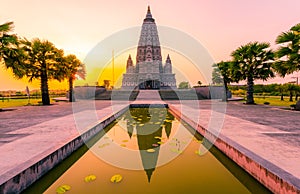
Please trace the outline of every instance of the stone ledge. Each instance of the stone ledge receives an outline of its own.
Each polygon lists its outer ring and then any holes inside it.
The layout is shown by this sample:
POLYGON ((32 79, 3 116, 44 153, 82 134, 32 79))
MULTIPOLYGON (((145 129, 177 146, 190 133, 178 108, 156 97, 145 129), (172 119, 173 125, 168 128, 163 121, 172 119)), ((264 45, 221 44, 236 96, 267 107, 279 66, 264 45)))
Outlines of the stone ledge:
POLYGON ((106 116, 85 132, 83 134, 73 137, 66 141, 65 145, 59 145, 55 148, 51 148, 47 150, 41 154, 31 159, 12 169, 1 176, 0 181, 0 193, 19 193, 25 189, 40 178, 54 167, 61 162, 95 135, 121 115, 128 109, 128 105, 115 114, 111 114, 106 116))

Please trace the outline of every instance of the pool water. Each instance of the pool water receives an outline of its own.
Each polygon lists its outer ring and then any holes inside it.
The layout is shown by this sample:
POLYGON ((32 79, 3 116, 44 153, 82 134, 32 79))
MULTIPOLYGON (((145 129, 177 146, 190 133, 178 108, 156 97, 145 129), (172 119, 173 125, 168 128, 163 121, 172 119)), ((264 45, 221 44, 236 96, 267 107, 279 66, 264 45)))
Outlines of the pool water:
MULTIPOLYGON (((187 125, 180 122, 164 108, 132 108, 114 122, 112 126, 102 131, 99 139, 68 169, 47 188, 43 193, 56 193, 58 188, 63 185, 68 185, 72 188, 65 193, 103 193, 107 194, 120 193, 191 193, 270 193, 269 191, 214 147, 205 153, 206 140, 187 125), (121 175, 122 179, 120 182, 116 183, 111 182, 112 175, 121 175), (96 179, 87 182, 84 178, 92 174, 96 179)), ((35 184, 44 184, 40 182, 35 184)))

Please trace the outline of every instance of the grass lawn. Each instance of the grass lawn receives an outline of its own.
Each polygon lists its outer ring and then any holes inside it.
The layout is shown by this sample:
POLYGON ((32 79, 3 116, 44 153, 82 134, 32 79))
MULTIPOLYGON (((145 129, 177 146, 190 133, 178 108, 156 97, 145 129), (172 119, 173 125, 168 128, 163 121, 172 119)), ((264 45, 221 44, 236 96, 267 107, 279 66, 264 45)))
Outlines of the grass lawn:
MULTIPOLYGON (((7 99, 2 100, 2 98, 0 98, 0 109, 3 108, 15 107, 19 106, 23 106, 28 105, 28 99, 11 99, 7 100, 7 99)), ((40 98, 36 99, 30 99, 30 105, 36 105, 40 104, 37 102, 41 102, 43 100, 40 98)), ((52 99, 51 102, 52 104, 52 99)))
POLYGON ((289 107, 290 109, 290 105, 295 104, 296 104, 296 102, 294 98, 293 100, 295 101, 291 102, 289 101, 289 97, 287 96, 284 97, 284 101, 282 101, 280 100, 280 96, 265 96, 267 97, 259 96, 254 96, 254 100, 256 104, 264 104, 265 102, 269 102, 270 104, 268 105, 273 106, 280 106, 289 107))

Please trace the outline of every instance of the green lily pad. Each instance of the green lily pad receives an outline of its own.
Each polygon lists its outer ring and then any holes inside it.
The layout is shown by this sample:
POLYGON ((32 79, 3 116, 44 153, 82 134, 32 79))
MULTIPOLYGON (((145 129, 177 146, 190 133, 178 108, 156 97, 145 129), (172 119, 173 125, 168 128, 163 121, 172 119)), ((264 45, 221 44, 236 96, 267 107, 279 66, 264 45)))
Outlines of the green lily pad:
POLYGON ((88 183, 89 182, 93 181, 97 178, 96 177, 95 175, 89 175, 85 177, 84 181, 88 183))
POLYGON ((170 146, 174 146, 177 145, 173 142, 170 142, 169 144, 170 146))
POLYGON ((109 143, 104 143, 106 144, 102 144, 97 147, 102 148, 109 145, 109 143))
POLYGON ((70 190, 71 188, 71 186, 67 185, 63 185, 59 186, 56 190, 56 193, 58 194, 62 194, 70 190))
POLYGON ((171 151, 175 153, 180 154, 182 153, 182 151, 175 148, 172 148, 171 151))
POLYGON ((115 174, 117 175, 113 175, 110 180, 112 183, 118 183, 122 180, 122 176, 119 174, 115 174))
POLYGON ((155 152, 155 149, 147 149, 147 152, 151 153, 155 152))
POLYGON ((197 151, 196 149, 195 154, 200 155, 201 155, 201 153, 198 149, 197 151))

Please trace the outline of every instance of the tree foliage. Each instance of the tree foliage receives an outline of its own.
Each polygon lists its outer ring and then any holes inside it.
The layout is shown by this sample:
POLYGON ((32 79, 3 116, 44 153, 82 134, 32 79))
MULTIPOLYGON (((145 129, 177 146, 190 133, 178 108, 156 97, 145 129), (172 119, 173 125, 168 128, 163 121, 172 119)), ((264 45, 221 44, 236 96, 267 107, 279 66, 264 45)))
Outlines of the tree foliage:
POLYGON ((277 72, 283 77, 285 77, 285 75, 290 74, 296 71, 300 70, 300 23, 290 28, 290 30, 286 32, 282 32, 276 39, 276 43, 280 45, 279 49, 276 52, 277 61, 275 63, 274 67, 277 72))
POLYGON ((190 87, 190 86, 189 82, 185 81, 184 81, 180 83, 178 87, 180 89, 189 89, 190 87))
POLYGON ((233 56, 232 68, 232 72, 231 79, 237 82, 243 80, 247 80, 247 99, 246 104, 254 104, 253 91, 254 80, 257 79, 267 80, 270 77, 274 77, 274 74, 272 70, 272 62, 274 58, 274 54, 269 48, 270 44, 268 43, 251 42, 240 47, 231 53, 232 58, 233 56))
POLYGON ((72 102, 75 100, 73 93, 73 83, 76 77, 76 75, 82 79, 86 79, 85 78, 86 73, 85 66, 75 55, 71 54, 64 57, 64 71, 69 84, 69 101, 72 102))

